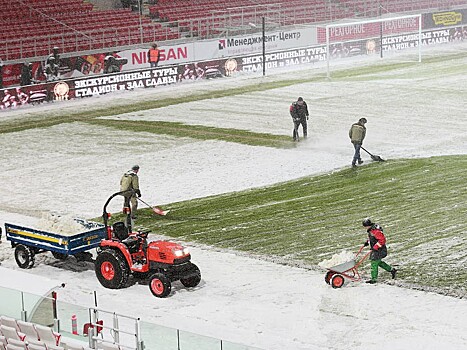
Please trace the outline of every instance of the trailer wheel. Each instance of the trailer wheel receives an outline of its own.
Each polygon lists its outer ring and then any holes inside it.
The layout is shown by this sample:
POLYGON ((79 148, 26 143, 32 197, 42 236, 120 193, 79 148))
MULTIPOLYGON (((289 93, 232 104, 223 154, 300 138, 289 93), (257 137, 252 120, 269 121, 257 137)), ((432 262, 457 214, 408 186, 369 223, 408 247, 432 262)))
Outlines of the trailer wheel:
POLYGON ((108 249, 101 252, 97 257, 95 263, 95 272, 97 277, 99 281, 105 288, 114 289, 119 289, 125 286, 128 280, 130 272, 125 260, 119 253, 111 249, 108 249))
POLYGON ((331 286, 334 288, 341 288, 343 286, 344 282, 344 277, 338 274, 332 276, 331 281, 331 286))
POLYGON ((16 262, 19 267, 25 269, 29 269, 33 267, 35 262, 35 254, 32 248, 29 247, 22 244, 18 244, 15 249, 15 254, 14 252, 16 262))
POLYGON ((52 250, 52 255, 57 259, 62 261, 67 259, 68 257, 68 255, 66 254, 53 251, 52 250))
POLYGON ((161 298, 163 298, 169 295, 171 291, 171 282, 169 278, 163 274, 161 273, 155 273, 150 277, 149 282, 149 286, 150 290, 154 296, 161 298))
POLYGON ((195 264, 191 264, 190 272, 196 274, 187 278, 181 278, 180 281, 185 287, 195 287, 200 283, 201 279, 201 273, 199 269, 195 264))
POLYGON ((332 277, 335 273, 332 271, 328 271, 325 276, 325 281, 327 284, 331 284, 330 283, 332 277))

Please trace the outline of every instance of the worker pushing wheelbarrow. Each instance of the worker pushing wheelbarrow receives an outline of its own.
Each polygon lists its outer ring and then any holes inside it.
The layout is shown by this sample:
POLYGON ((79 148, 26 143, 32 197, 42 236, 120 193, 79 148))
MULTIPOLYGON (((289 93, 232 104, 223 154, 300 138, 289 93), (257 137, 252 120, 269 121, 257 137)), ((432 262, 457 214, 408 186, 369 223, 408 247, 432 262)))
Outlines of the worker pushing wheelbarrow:
POLYGON ((368 238, 358 252, 353 260, 343 263, 333 267, 329 268, 324 280, 334 288, 338 288, 342 287, 346 278, 352 281, 360 281, 361 277, 358 271, 358 267, 369 257, 370 257, 372 269, 371 272, 371 279, 365 283, 375 284, 378 276, 378 268, 380 267, 391 273, 393 280, 396 276, 397 270, 383 261, 381 260, 387 256, 386 239, 381 226, 375 223, 374 224, 370 218, 366 218, 361 222, 368 234, 368 238), (365 246, 370 246, 371 250, 366 254, 358 258, 365 246))
POLYGON ((365 246, 362 246, 357 253, 354 259, 340 264, 329 268, 325 276, 325 280, 327 284, 329 284, 334 288, 339 288, 343 286, 346 278, 352 281, 360 281, 362 278, 358 271, 359 266, 367 259, 371 252, 371 251, 362 256, 362 251, 365 246))

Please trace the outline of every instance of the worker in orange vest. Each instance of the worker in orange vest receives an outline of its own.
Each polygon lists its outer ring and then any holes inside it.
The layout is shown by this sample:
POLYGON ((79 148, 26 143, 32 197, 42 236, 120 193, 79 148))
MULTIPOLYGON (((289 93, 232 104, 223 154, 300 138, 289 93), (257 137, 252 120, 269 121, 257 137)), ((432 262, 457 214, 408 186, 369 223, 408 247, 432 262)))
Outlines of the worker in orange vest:
POLYGON ((157 67, 159 61, 160 55, 160 49, 159 51, 158 46, 155 42, 150 49, 148 51, 148 62, 150 63, 150 67, 153 68, 153 67, 157 67))

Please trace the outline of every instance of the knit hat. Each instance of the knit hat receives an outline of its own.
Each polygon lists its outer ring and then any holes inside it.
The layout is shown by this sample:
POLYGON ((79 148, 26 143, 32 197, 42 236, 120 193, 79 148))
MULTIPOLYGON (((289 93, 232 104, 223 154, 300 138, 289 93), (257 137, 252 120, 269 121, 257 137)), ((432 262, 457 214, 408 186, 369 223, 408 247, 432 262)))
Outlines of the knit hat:
POLYGON ((365 218, 362 222, 362 224, 364 227, 371 226, 373 225, 373 221, 372 223, 371 218, 367 217, 369 218, 365 218))

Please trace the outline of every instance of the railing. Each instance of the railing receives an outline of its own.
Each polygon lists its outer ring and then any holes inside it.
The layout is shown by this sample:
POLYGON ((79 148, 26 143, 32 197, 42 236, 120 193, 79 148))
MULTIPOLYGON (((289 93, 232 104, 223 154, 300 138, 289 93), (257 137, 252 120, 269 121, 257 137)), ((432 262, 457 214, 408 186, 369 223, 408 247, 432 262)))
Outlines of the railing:
POLYGON ((89 308, 57 300, 49 296, 41 296, 8 288, 0 287, 0 315, 2 315, 51 327, 61 334, 64 342, 68 339, 77 340, 84 342, 89 342, 93 347, 99 343, 114 343, 119 344, 126 350, 158 349, 175 350, 262 350, 258 348, 200 335, 143 321, 139 319, 92 307, 89 308), (93 325, 89 330, 90 338, 83 335, 86 323, 93 325), (79 335, 74 334, 72 318, 77 320, 77 331, 79 335), (97 334, 98 327, 102 327, 101 331, 97 334), (100 325, 97 320, 104 321, 100 325))
POLYGON ((66 53, 97 50, 104 51, 112 51, 112 48, 178 39, 180 38, 180 33, 174 30, 170 27, 163 27, 159 24, 146 24, 142 27, 136 26, 132 26, 124 28, 105 28, 88 31, 78 32, 74 31, 66 32, 44 36, 26 36, 15 39, 4 40, 2 46, 0 56, 5 61, 21 60, 30 57, 35 57, 46 56, 52 52, 53 47, 58 46, 61 53, 66 53))

